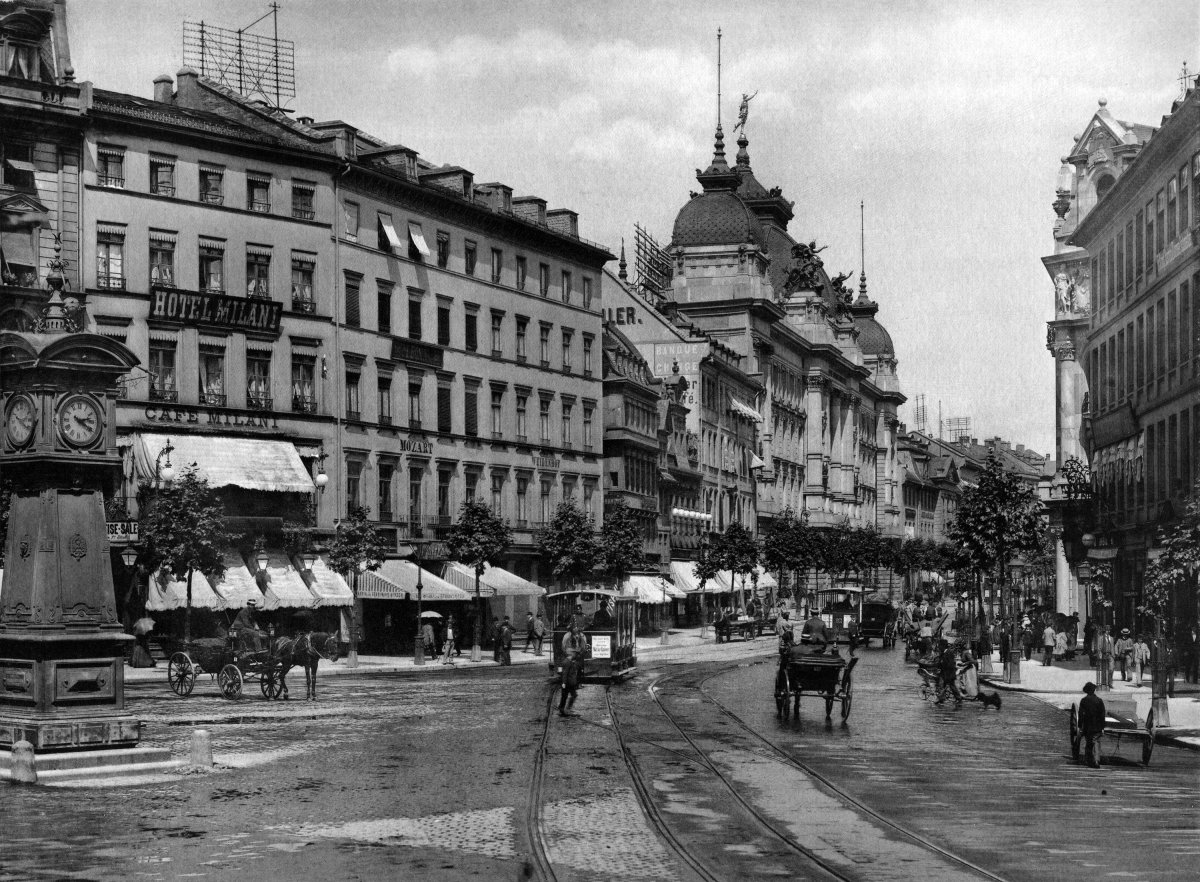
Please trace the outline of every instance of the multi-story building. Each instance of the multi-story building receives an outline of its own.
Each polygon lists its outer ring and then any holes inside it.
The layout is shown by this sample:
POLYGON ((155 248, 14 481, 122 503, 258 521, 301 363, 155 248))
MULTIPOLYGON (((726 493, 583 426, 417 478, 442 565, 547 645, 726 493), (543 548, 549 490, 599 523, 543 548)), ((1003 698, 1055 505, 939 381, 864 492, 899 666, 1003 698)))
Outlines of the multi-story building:
MULTIPOLYGON (((1076 352, 1087 376, 1088 393, 1080 403, 1085 447, 1088 451, 1097 515, 1092 532, 1093 556, 1101 548, 1110 556, 1116 620, 1136 624, 1143 573, 1159 528, 1173 523, 1200 471, 1195 445, 1200 418, 1200 227, 1200 135, 1195 125, 1200 89, 1188 89, 1111 184, 1101 189, 1094 206, 1079 219, 1068 243, 1086 251, 1090 281, 1087 333, 1076 352)), ((1175 599, 1174 615, 1184 620, 1196 617, 1196 592, 1182 589, 1175 599)), ((1080 161, 1094 148, 1089 138, 1095 126, 1077 144, 1070 158, 1080 161)))
MULTIPOLYGON (((1090 507, 1091 488, 1085 480, 1089 453, 1084 434, 1084 402, 1089 397, 1087 377, 1079 354, 1085 348, 1090 327, 1092 274, 1087 252, 1070 241, 1080 223, 1126 171, 1153 132, 1153 127, 1116 120, 1103 99, 1060 168, 1055 190, 1054 253, 1041 258, 1053 285, 1054 318, 1047 326, 1047 347, 1056 361, 1055 412, 1055 457, 1059 471, 1043 492, 1056 542, 1056 607, 1061 611, 1079 611, 1086 622, 1090 606, 1077 572, 1087 552, 1081 540, 1092 524, 1081 517, 1083 507, 1090 507), (1066 464, 1074 460, 1084 469, 1066 464)), ((1136 244, 1137 236, 1130 229, 1128 245, 1123 235, 1121 255, 1136 244)))

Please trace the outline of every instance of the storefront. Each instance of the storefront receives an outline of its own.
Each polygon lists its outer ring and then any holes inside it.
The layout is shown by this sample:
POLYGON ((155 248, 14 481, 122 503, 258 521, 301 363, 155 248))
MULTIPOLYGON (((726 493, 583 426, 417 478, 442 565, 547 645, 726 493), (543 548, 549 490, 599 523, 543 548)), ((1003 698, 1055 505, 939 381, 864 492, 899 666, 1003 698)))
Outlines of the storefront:
POLYGON ((413 651, 419 627, 418 610, 433 622, 439 645, 449 618, 453 616, 460 633, 460 646, 470 647, 469 636, 465 635, 470 609, 470 595, 431 572, 420 568, 410 560, 384 560, 379 570, 362 572, 357 575, 357 595, 360 602, 360 653, 396 655, 413 651))

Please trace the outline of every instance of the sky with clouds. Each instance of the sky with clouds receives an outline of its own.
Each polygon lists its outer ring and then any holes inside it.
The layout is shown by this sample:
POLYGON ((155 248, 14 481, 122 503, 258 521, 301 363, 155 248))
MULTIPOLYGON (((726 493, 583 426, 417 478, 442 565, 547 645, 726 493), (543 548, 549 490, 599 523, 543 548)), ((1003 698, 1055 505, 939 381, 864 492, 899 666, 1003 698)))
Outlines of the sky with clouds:
MULTIPOLYGON (((859 271, 859 201, 866 202, 866 267, 869 289, 895 342, 905 394, 925 394, 930 417, 971 416, 977 437, 999 434, 1053 455, 1053 362, 1045 347, 1045 322, 1052 317, 1052 289, 1039 258, 1052 250, 1054 184, 1059 162, 1105 96, 1118 119, 1157 125, 1178 93, 1182 61, 1200 71, 1200 8, 1194 0, 1130 2, 867 2, 863 0, 787 0, 743 3, 525 0, 282 0, 279 35, 296 43, 297 113, 321 119, 342 119, 390 142, 404 143, 432 161, 465 166, 481 181, 497 180, 580 213, 580 234, 616 250, 638 221, 666 244, 676 215, 711 156, 716 113, 716 30, 722 28, 722 115, 729 132, 742 92, 756 92, 747 128, 754 174, 795 202, 792 236, 830 245, 823 257, 831 272, 859 271)), ((266 4, 240 0, 67 0, 76 77, 109 89, 150 97, 154 75, 179 69, 184 19, 237 29, 267 10, 266 4)))

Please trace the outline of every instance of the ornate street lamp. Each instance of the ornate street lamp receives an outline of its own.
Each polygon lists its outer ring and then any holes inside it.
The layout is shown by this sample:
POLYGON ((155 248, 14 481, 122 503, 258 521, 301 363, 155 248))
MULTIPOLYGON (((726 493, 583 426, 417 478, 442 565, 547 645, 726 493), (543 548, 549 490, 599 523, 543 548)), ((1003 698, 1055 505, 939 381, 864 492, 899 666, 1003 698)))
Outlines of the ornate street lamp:
POLYGON ((300 555, 299 558, 304 572, 312 572, 314 564, 318 559, 318 555, 312 552, 307 552, 300 555))
POLYGON ((413 560, 417 567, 417 633, 414 652, 414 665, 425 665, 425 659, 422 635, 422 614, 423 570, 421 565, 422 557, 422 547, 420 543, 414 542, 413 549, 413 560))
POLYGON ((171 444, 168 437, 165 445, 157 455, 155 463, 155 484, 156 490, 159 485, 159 479, 168 483, 172 481, 175 476, 175 471, 170 460, 170 455, 175 449, 171 444), (165 465, 161 462, 165 455, 166 460, 165 465))
POLYGON ((359 574, 366 571, 368 567, 368 561, 364 559, 358 562, 354 572, 353 583, 353 602, 351 608, 350 646, 347 657, 347 668, 358 668, 358 641, 359 619, 357 604, 358 604, 358 596, 359 574))
POLYGON ((265 573, 266 571, 269 558, 264 549, 256 554, 255 559, 259 571, 265 573))

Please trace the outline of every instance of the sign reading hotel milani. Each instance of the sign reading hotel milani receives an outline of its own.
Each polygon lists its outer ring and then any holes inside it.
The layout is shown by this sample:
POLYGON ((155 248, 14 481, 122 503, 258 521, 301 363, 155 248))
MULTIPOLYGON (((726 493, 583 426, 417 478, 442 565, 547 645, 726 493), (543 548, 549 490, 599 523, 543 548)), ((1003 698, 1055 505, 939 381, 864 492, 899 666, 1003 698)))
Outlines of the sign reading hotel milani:
POLYGON ((279 332, 283 304, 267 299, 233 297, 222 294, 186 291, 173 288, 153 287, 149 319, 177 322, 194 327, 204 326, 273 333, 279 332))

